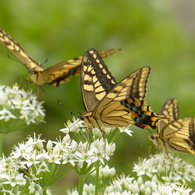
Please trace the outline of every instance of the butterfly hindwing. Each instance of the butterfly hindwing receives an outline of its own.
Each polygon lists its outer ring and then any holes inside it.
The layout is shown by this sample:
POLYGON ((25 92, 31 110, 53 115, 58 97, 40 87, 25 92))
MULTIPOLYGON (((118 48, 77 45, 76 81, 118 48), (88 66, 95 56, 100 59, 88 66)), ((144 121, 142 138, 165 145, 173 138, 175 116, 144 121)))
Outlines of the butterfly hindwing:
POLYGON ((159 148, 167 152, 184 153, 188 153, 195 154, 195 118, 191 117, 189 117, 179 118, 178 113, 178 104, 176 99, 169 99, 164 104, 161 112, 166 116, 166 119, 160 120, 157 127, 158 127, 158 132, 157 134, 153 134, 149 136, 150 140, 153 141, 154 145, 159 148))
MULTIPOLYGON (((48 83, 52 85, 57 86, 64 82, 69 81, 69 78, 75 75, 79 75, 80 73, 80 68, 81 64, 82 56, 77 57, 57 64, 45 69, 45 68, 42 67, 41 63, 37 62, 25 52, 19 43, 14 40, 11 36, 7 34, 4 30, 0 29, 0 39, 1 43, 5 45, 5 47, 17 57, 20 62, 24 64, 27 69, 29 70, 31 79, 35 84, 40 85, 45 84, 43 83, 48 83)), ((99 53, 103 56, 101 57, 106 57, 120 50, 121 49, 112 49, 108 50, 104 50, 99 53)))
MULTIPOLYGON (((190 124, 191 120, 193 123, 192 118, 188 117, 190 118, 185 117, 187 118, 181 118, 173 121, 168 124, 164 131, 164 144, 166 141, 167 147, 165 147, 166 152, 167 151, 179 153, 190 153, 195 154, 195 146, 190 137, 190 132, 192 132, 194 134, 194 129, 191 129, 190 124)), ((160 136, 162 136, 161 134, 160 136)), ((194 135, 192 136, 194 137, 194 135)))
POLYGON ((195 151, 195 118, 192 117, 189 123, 189 138, 191 143, 190 144, 193 148, 195 151))
POLYGON ((143 100, 145 96, 146 90, 147 81, 150 71, 150 67, 146 67, 144 68, 136 71, 131 74, 119 83, 108 93, 104 96, 103 100, 99 103, 98 108, 99 109, 95 109, 96 116, 101 114, 99 113, 103 113, 101 118, 103 122, 104 120, 108 125, 112 125, 112 123, 116 123, 117 120, 118 126, 127 126, 128 122, 130 124, 135 124, 139 126, 136 122, 137 118, 139 120, 140 118, 140 128, 143 122, 141 118, 143 115, 142 108, 147 109, 145 110, 150 111, 149 106, 145 104, 143 100))
POLYGON ((83 101, 86 111, 87 112, 79 116, 85 123, 87 127, 96 127, 100 129, 104 127, 124 127, 130 124, 134 124, 142 128, 147 127, 145 126, 154 128, 158 120, 164 117, 156 115, 156 114, 150 110, 150 106, 145 103, 144 99, 146 91, 148 77, 150 72, 150 67, 145 67, 134 72, 127 77, 118 84, 115 79, 108 70, 101 57, 98 52, 94 49, 89 49, 84 55, 82 64, 81 69, 81 89, 82 93, 83 101))

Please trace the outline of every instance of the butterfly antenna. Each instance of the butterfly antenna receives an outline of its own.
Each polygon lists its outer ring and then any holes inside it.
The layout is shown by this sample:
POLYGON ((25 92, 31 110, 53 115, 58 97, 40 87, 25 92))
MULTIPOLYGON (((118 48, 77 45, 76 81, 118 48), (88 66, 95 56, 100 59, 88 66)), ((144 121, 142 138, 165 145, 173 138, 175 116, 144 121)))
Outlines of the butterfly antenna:
POLYGON ((39 85, 35 84, 38 90, 38 92, 42 93, 40 94, 45 94, 45 92, 43 88, 39 85))
POLYGON ((48 59, 46 59, 42 64, 42 65, 48 62, 48 59))
POLYGON ((141 144, 148 141, 148 139, 144 139, 146 140, 142 140, 137 143, 137 148, 138 148, 141 153, 142 151, 142 150, 140 146, 140 144, 141 144))
MULTIPOLYGON (((61 100, 58 100, 58 104, 62 105, 69 108, 74 110, 78 113, 80 114, 82 113, 78 110, 70 106, 66 105, 61 102, 59 101, 61 100)), ((73 113, 74 112, 71 112, 71 116, 73 113)))

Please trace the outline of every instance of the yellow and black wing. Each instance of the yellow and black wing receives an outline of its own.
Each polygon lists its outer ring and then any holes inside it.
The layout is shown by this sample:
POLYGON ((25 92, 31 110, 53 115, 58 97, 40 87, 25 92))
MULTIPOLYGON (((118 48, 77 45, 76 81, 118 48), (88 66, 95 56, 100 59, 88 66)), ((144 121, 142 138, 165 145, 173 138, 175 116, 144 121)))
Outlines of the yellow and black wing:
POLYGON ((3 45, 18 58, 21 63, 25 65, 25 67, 31 72, 29 73, 33 73, 33 71, 43 71, 43 68, 40 63, 36 62, 32 57, 28 56, 21 46, 20 45, 20 44, 15 41, 11 36, 7 34, 4 30, 0 29, 0 40, 3 45))
POLYGON ((147 127, 156 128, 156 122, 164 116, 158 115, 151 111, 150 106, 145 103, 144 99, 146 92, 147 82, 150 71, 150 67, 145 67, 134 72, 127 77, 118 84, 115 79, 108 70, 108 69, 101 57, 99 53, 94 49, 90 49, 85 53, 82 61, 81 72, 81 88, 83 100, 86 111, 86 113, 80 115, 80 119, 84 120, 86 127, 96 127, 100 129, 106 127, 125 127, 130 124, 134 124, 142 128, 147 127))
POLYGON ((178 104, 176 99, 168 99, 163 106, 161 110, 161 112, 166 118, 162 120, 159 120, 157 127, 158 127, 158 133, 149 135, 150 140, 154 143, 155 146, 167 152, 184 153, 188 153, 195 154, 195 118, 191 117, 189 117, 179 118, 179 111, 178 104))
POLYGON ((180 118, 171 122, 167 124, 161 129, 159 134, 154 134, 150 135, 150 139, 154 144, 157 147, 167 152, 182 153, 188 153, 195 154, 195 129, 194 127, 195 123, 194 118, 187 117, 185 118, 180 118))
POLYGON ((194 151, 189 153, 191 153, 195 154, 195 119, 193 116, 190 120, 189 125, 189 139, 185 140, 186 144, 187 142, 190 147, 190 151, 194 151))
MULTIPOLYGON (((70 77, 80 74, 80 68, 82 57, 82 56, 77 57, 57 64, 45 69, 42 67, 41 63, 37 62, 25 52, 18 42, 15 41, 11 36, 7 34, 4 30, 0 29, 0 39, 1 43, 5 45, 19 60, 19 61, 25 65, 25 67, 29 70, 31 79, 35 84, 40 85, 47 83, 57 86, 64 82, 68 81, 70 77)), ((111 49, 109 50, 105 50, 100 52, 102 56, 102 57, 106 57, 120 50, 121 49, 111 49)))
POLYGON ((103 98, 117 83, 115 79, 109 71, 107 67, 104 63, 104 62, 99 60, 99 53, 93 49, 87 51, 83 57, 83 63, 81 68, 82 68, 80 79, 81 89, 83 101, 86 112, 89 112, 94 110, 98 104, 103 98))
POLYGON ((159 121, 157 125, 158 129, 159 134, 162 128, 163 130, 163 127, 172 121, 177 120, 179 116, 179 108, 178 103, 176 99, 168 99, 164 104, 162 108, 160 113, 164 115, 165 117, 165 119, 159 121))
POLYGON ((179 115, 179 110, 178 103, 176 99, 168 99, 164 104, 161 110, 161 112, 167 119, 171 121, 174 120, 178 119, 179 115))
MULTIPOLYGON (((43 75, 46 79, 46 76, 48 81, 47 83, 49 83, 52 85, 58 86, 60 84, 69 80, 70 77, 74 75, 79 75, 80 73, 81 65, 81 61, 83 56, 81 56, 65 61, 64 61, 46 69, 44 69, 43 75)), ((100 51, 101 56, 104 58, 121 50, 119 49, 108 49, 110 50, 106 50, 100 51)))

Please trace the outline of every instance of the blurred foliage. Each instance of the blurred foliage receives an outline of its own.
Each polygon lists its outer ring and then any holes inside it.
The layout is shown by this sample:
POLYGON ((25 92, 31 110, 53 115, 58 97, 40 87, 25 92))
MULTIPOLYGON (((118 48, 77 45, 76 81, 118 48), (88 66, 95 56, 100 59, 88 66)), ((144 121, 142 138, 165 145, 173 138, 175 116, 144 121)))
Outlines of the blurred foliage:
MULTIPOLYGON (((101 50, 113 48, 122 48, 122 51, 109 57, 105 60, 110 70, 116 78, 119 81, 135 70, 144 66, 152 66, 152 73, 149 80, 148 93, 146 98, 146 102, 151 105, 154 111, 159 112, 161 107, 167 98, 177 97, 181 110, 181 116, 195 116, 194 112, 195 108, 195 92, 194 88, 195 82, 195 72, 194 57, 195 59, 194 29, 190 27, 187 19, 193 19, 188 14, 188 8, 192 7, 189 2, 185 4, 185 1, 174 1, 128 0, 117 1, 113 0, 101 0, 97 1, 83 0, 78 1, 68 0, 47 1, 41 0, 28 1, 24 0, 18 0, 17 2, 11 1, 1 1, 0 26, 3 29, 21 44, 26 52, 36 60, 43 63, 46 62, 43 66, 48 67, 62 61, 81 55, 88 49, 92 47, 101 50)), ((32 134, 35 130, 38 133, 43 134, 43 138, 53 140, 60 135, 63 136, 59 131, 64 125, 68 119, 72 119, 72 111, 76 117, 78 116, 74 109, 84 112, 80 91, 79 76, 71 78, 71 82, 63 84, 57 88, 46 84, 42 86, 45 92, 44 94, 39 93, 34 85, 28 85, 29 89, 33 88, 35 92, 39 94, 41 100, 45 100, 46 119, 46 123, 21 131, 6 136, 5 145, 6 150, 5 154, 10 153, 12 145, 23 140, 28 134, 32 134), (72 107, 72 109, 62 106, 57 103, 58 99, 64 104, 72 107)), ((117 141, 117 149, 116 154, 111 160, 110 165, 116 167, 118 173, 124 172, 127 173, 132 166, 132 162, 137 161, 139 157, 146 157, 148 154, 148 148, 153 144, 148 141, 149 131, 131 127, 135 130, 132 138, 125 135, 121 136, 117 141)), ((28 72, 3 45, 0 45, 1 61, 1 71, 0 76, 2 84, 11 85, 16 82, 25 83, 21 80, 28 78, 28 72)), ((66 181, 61 181, 54 186, 54 194, 75 182, 76 178, 72 174, 66 181)), ((184 158, 187 158, 193 162, 193 157, 185 154, 184 158)))

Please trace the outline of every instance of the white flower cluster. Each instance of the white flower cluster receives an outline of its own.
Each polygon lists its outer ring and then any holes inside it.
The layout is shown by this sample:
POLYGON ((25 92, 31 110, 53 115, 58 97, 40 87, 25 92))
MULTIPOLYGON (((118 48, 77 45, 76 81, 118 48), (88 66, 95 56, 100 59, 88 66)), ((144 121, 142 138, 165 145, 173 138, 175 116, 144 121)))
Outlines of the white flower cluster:
MULTIPOLYGON (((194 195, 195 193, 191 193, 192 190, 182 186, 178 186, 174 184, 164 184, 158 183, 155 181, 149 181, 143 182, 143 181, 140 177, 138 180, 134 180, 136 179, 130 177, 126 177, 122 175, 120 178, 116 179, 112 182, 110 186, 106 187, 103 193, 101 194, 108 195, 138 195, 142 194, 147 195, 194 195)), ((85 184, 84 187, 84 191, 83 195, 90 195, 95 193, 95 186, 92 184, 85 184)), ((76 190, 71 190, 73 191, 68 190, 67 193, 69 195, 79 195, 79 192, 76 190)))
POLYGON ((115 149, 115 144, 109 144, 106 140, 102 138, 95 141, 89 144, 88 142, 83 143, 81 142, 78 143, 70 138, 68 134, 60 141, 48 141, 46 145, 46 150, 43 144, 45 141, 35 137, 29 137, 27 142, 24 144, 19 144, 11 154, 12 158, 24 158, 26 162, 23 162, 29 167, 36 164, 40 164, 44 162, 50 163, 61 164, 65 164, 69 163, 73 166, 77 166, 82 168, 84 162, 90 165, 98 160, 104 163, 104 160, 109 160, 109 156, 112 155, 115 149))
POLYGON ((193 194, 191 189, 187 188, 187 184, 195 180, 195 168, 191 165, 174 155, 162 153, 152 156, 148 159, 144 159, 135 164, 133 170, 137 176, 131 177, 123 175, 116 177, 116 169, 108 167, 105 162, 108 161, 115 150, 115 144, 111 141, 121 132, 131 131, 127 129, 116 129, 116 131, 112 129, 104 129, 105 133, 97 129, 89 130, 83 129, 83 123, 76 121, 72 123, 69 122, 67 127, 62 130, 65 134, 63 138, 56 141, 46 141, 39 136, 29 137, 25 143, 21 143, 16 146, 8 158, 2 157, 0 165, 0 191, 4 194, 44 194, 51 195, 49 187, 50 186, 73 170, 77 173, 79 179, 88 176, 95 178, 95 184, 84 184, 84 179, 82 183, 82 189, 79 185, 79 190, 68 190, 66 194, 71 195, 77 195, 81 193, 84 195, 89 195, 97 193, 97 188, 99 193, 106 195, 127 195, 131 194, 136 195, 142 194, 149 195, 186 195, 193 194), (78 133, 78 142, 71 137, 78 133))
POLYGON ((141 177, 138 177, 138 179, 136 179, 132 177, 126 177, 123 175, 120 176, 120 177, 112 182, 112 184, 105 189, 105 195, 120 195, 118 194, 127 195, 131 195, 129 194, 138 195, 142 194, 149 195, 190 195, 191 189, 187 189, 186 187, 180 186, 177 185, 173 183, 171 184, 166 183, 162 183, 157 180, 151 181, 143 181, 145 180, 141 177))
MULTIPOLYGON (((150 195, 188 195, 192 194, 195 195, 195 193, 191 193, 192 189, 187 188, 187 182, 195 181, 195 168, 181 159, 173 155, 167 156, 163 153, 151 156, 151 158, 142 160, 137 164, 135 164, 133 170, 137 173, 137 177, 130 177, 122 175, 113 180, 110 184, 106 186, 102 192, 102 194, 107 195, 137 195, 141 194, 150 195)), ((92 184, 84 184, 84 195, 94 194, 95 190, 95 186, 92 184)), ((100 173, 104 173, 104 175, 108 177, 110 173, 113 177, 115 173, 107 167, 100 168, 100 173)), ((69 191, 67 191, 67 195, 77 195, 80 193, 76 190, 69 191)))
MULTIPOLYGON (((105 177, 109 177, 112 178, 116 173, 116 171, 114 167, 110 168, 109 167, 108 165, 104 166, 100 166, 99 176, 101 179, 105 177)), ((95 176, 94 171, 91 175, 95 176)))
POLYGON ((91 143, 85 142, 84 143, 80 142, 78 143, 70 138, 71 137, 67 134, 62 140, 58 141, 49 141, 44 145, 45 140, 40 139, 40 136, 36 137, 34 134, 34 138, 29 137, 26 143, 22 143, 15 147, 13 151, 7 159, 3 158, 0 164, 0 183, 2 184, 0 187, 0 191, 5 191, 7 186, 12 186, 14 191, 20 192, 19 187, 23 186, 22 190, 24 190, 24 186, 29 191, 33 191, 36 182, 36 189, 39 189, 39 193, 41 194, 44 186, 48 186, 66 174, 73 169, 79 174, 80 169, 82 172, 82 168, 91 167, 91 169, 88 169, 89 172, 95 169, 94 163, 99 162, 104 163, 105 160, 109 160, 115 149, 115 144, 109 144, 104 138, 98 139, 91 143))
MULTIPOLYGON (((28 191, 29 193, 36 194, 42 194, 39 192, 42 192, 42 188, 41 185, 37 184, 36 181, 36 177, 37 176, 33 175, 27 179, 28 170, 27 166, 26 166, 22 163, 22 159, 18 159, 6 158, 4 155, 1 159, 0 168, 0 181, 1 185, 0 186, 0 190, 1 194, 6 195, 8 194, 11 195, 27 194, 26 192, 28 191)), ((48 193, 47 193, 48 195, 50 194, 48 193)))
POLYGON ((173 154, 167 154, 162 152, 162 153, 157 154, 152 156, 148 159, 141 160, 139 163, 134 165, 134 169, 133 171, 137 173, 138 176, 146 176, 149 178, 154 179, 160 181, 164 183, 173 183, 177 185, 185 184, 184 185, 188 182, 190 182, 195 181, 195 169, 193 165, 188 164, 188 163, 177 156, 173 154))
POLYGON ((0 120, 5 122, 4 123, 2 122, 0 123, 1 127, 0 129, 12 128, 13 126, 17 126, 13 128, 23 125, 26 123, 28 125, 32 123, 36 123, 43 122, 44 116, 45 116, 44 111, 42 107, 43 102, 39 102, 37 101, 37 97, 31 94, 33 93, 29 92, 26 92, 22 90, 21 91, 17 85, 15 85, 11 88, 1 85, 0 88, 0 120))

